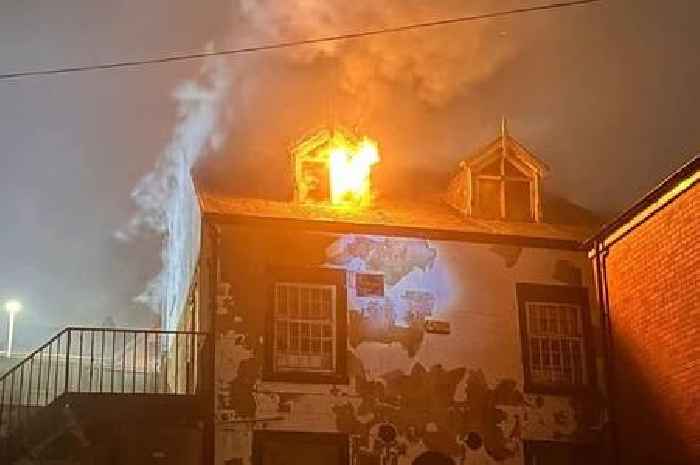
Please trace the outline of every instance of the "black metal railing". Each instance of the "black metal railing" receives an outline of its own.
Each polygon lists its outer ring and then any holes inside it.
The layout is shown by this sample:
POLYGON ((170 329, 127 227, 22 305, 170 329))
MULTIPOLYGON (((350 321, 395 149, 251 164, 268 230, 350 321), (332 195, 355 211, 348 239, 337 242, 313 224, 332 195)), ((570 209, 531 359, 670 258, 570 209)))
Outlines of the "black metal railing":
POLYGON ((66 393, 142 394, 195 395, 201 391, 201 363, 205 356, 206 332, 70 327, 60 332, 0 378, 0 435, 8 434, 16 425, 21 424, 39 408, 50 404, 57 398, 66 393))

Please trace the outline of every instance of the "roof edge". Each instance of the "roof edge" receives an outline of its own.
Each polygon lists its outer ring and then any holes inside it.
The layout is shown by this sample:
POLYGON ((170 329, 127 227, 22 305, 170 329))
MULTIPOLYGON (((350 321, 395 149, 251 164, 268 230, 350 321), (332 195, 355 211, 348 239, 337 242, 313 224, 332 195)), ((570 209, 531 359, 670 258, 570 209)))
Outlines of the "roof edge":
POLYGON ((375 223, 360 223, 344 221, 318 220, 291 218, 257 217, 241 214, 204 213, 202 219, 221 224, 276 228, 283 227, 290 230, 305 230, 345 234, 349 233, 360 234, 420 238, 432 240, 440 240, 492 244, 505 244, 523 247, 578 251, 584 251, 581 247, 581 241, 574 239, 554 238, 470 231, 460 231, 400 225, 390 225, 375 223))
POLYGON ((627 232, 642 223, 681 194, 696 184, 700 179, 700 154, 697 154, 678 169, 664 179, 653 189, 608 223, 602 226, 596 234, 583 242, 583 246, 589 250, 593 249, 596 243, 602 241, 608 246, 617 241, 622 235, 617 233, 623 229, 627 232), (609 237, 615 239, 609 241, 609 237), (684 181, 687 185, 683 185, 684 181))

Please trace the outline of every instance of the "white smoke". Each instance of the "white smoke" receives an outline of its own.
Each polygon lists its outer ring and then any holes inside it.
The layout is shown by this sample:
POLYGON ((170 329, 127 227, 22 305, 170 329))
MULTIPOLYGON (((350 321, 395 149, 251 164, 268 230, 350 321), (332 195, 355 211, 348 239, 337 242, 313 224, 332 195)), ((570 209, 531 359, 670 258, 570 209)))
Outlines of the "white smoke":
MULTIPOLYGON (((312 68, 320 58, 336 59, 338 67, 337 80, 341 89, 358 100, 369 93, 368 88, 381 86, 389 92, 400 87, 409 89, 416 100, 435 106, 444 105, 489 77, 515 53, 511 47, 484 47, 485 40, 498 40, 498 26, 493 21, 404 33, 389 34, 358 40, 331 42, 259 54, 238 75, 239 94, 232 96, 233 71, 223 60, 243 58, 239 57, 206 60, 198 77, 179 86, 172 95, 177 104, 178 120, 171 139, 152 172, 143 177, 131 194, 139 212, 116 235, 120 240, 129 241, 145 233, 156 233, 163 236, 162 270, 136 300, 165 315, 182 307, 197 259, 192 253, 199 248, 199 212, 190 171, 197 161, 225 141, 226 113, 233 107, 239 109, 249 104, 252 112, 276 111, 248 100, 276 93, 294 93, 293 85, 283 89, 266 88, 264 82, 271 77, 258 75, 255 66, 279 61, 312 68)), ((462 0, 427 2, 423 0, 394 0, 383 2, 372 0, 339 1, 319 0, 241 0, 237 6, 237 19, 241 28, 235 28, 234 39, 247 35, 256 44, 303 39, 402 25, 469 13, 462 0)))
POLYGON ((199 211, 190 170, 209 150, 216 150, 223 139, 221 130, 232 81, 231 69, 220 59, 210 59, 205 61, 197 78, 183 83, 175 89, 173 96, 176 102, 178 120, 171 139, 159 158, 153 171, 144 176, 132 191, 132 197, 138 208, 137 212, 125 226, 116 233, 118 240, 129 241, 143 234, 155 233, 163 236, 162 270, 147 286, 143 293, 136 298, 137 302, 145 303, 155 311, 167 314, 182 307, 195 268, 199 246, 199 211))

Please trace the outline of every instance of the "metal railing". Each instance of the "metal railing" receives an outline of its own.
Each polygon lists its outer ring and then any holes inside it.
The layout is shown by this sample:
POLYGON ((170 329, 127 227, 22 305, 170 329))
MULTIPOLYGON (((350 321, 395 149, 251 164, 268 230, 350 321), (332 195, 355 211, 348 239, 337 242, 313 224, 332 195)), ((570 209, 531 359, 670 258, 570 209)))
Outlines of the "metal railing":
POLYGON ((17 425, 25 422, 38 408, 49 405, 57 398, 66 393, 145 394, 195 395, 201 391, 201 373, 199 369, 206 350, 207 334, 198 332, 100 328, 69 327, 61 331, 0 378, 0 434, 9 432, 17 425))

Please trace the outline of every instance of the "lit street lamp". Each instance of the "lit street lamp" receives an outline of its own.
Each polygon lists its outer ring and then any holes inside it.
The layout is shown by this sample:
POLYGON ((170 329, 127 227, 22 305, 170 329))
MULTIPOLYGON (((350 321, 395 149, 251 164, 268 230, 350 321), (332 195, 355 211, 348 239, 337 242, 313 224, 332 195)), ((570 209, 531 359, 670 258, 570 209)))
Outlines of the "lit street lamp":
POLYGON ((14 320, 15 314, 22 310, 22 304, 17 300, 10 300, 5 303, 5 309, 8 313, 9 317, 8 334, 8 339, 7 343, 6 356, 9 358, 11 355, 13 338, 14 324, 14 320))

